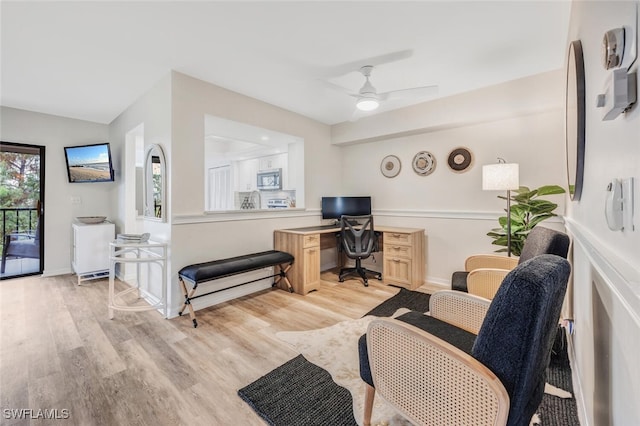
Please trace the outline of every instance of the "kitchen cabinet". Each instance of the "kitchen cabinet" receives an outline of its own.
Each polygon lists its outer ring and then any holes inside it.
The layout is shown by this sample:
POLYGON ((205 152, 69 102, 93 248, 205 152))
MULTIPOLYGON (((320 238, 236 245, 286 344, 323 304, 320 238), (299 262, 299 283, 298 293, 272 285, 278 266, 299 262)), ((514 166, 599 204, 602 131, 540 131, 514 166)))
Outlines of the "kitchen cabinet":
POLYGON ((288 156, 285 152, 281 154, 279 154, 262 157, 259 160, 259 171, 269 170, 276 169, 283 169, 287 167, 287 161, 288 156))
POLYGON ((257 189, 257 175, 259 167, 259 158, 234 162, 234 173, 235 191, 245 192, 246 191, 252 191, 257 189))

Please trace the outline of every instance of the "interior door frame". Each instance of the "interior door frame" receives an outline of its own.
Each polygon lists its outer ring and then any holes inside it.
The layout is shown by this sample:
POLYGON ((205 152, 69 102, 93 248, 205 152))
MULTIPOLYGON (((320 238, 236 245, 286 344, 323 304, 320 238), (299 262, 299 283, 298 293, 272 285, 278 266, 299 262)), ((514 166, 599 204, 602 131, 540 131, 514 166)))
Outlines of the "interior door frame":
POLYGON ((45 236, 46 235, 45 228, 45 181, 46 147, 41 145, 30 144, 5 141, 0 141, 0 146, 2 146, 2 151, 13 152, 17 152, 21 148, 26 148, 32 150, 37 148, 40 159, 39 175, 40 189, 39 199, 37 205, 37 211, 40 228, 40 236, 39 271, 23 274, 13 275, 9 277, 3 277, 3 279, 21 277, 33 275, 40 275, 44 272, 45 236), (15 150, 4 149, 5 146, 15 148, 15 150))

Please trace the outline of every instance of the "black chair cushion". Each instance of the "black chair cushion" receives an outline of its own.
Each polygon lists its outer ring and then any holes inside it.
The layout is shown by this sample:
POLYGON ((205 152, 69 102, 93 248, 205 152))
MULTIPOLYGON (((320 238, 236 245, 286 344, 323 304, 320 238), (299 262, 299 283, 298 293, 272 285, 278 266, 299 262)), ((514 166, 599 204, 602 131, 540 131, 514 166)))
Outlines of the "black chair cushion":
POLYGON ((489 308, 474 344, 471 355, 496 374, 509 394, 510 402, 508 425, 527 425, 542 400, 546 378, 545 377, 570 271, 569 263, 558 256, 545 254, 524 262, 508 274, 499 288, 489 308))
POLYGON ((457 271, 452 274, 451 286, 452 290, 468 292, 467 279, 469 272, 465 271, 457 271))
POLYGON ((570 241, 569 237, 564 233, 540 226, 536 226, 528 235, 522 250, 519 260, 519 264, 524 262, 540 254, 553 254, 565 258, 567 257, 570 241))

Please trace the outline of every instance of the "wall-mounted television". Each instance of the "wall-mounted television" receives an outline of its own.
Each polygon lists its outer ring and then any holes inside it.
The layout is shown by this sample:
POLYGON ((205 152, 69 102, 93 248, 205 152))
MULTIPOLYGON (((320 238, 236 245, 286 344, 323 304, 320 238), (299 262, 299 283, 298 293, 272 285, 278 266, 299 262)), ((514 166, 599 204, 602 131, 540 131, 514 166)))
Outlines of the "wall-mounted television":
POLYGON ((322 219, 338 219, 343 215, 359 216, 371 214, 371 196, 360 196, 358 197, 322 197, 321 203, 322 219))
POLYGON ((100 143, 98 144, 64 147, 69 182, 75 183, 90 182, 107 182, 114 181, 114 174, 109 143, 100 143))

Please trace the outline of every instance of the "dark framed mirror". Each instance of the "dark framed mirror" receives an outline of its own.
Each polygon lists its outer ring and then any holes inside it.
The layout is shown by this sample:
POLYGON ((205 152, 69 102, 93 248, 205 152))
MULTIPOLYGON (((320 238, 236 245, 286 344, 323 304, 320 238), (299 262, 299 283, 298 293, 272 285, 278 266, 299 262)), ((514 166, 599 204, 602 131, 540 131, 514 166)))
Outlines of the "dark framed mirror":
POLYGON ((581 42, 577 40, 571 42, 568 49, 566 83, 565 114, 565 135, 567 168, 568 188, 571 199, 575 201, 580 200, 583 185, 585 140, 585 78, 583 52, 581 42))

